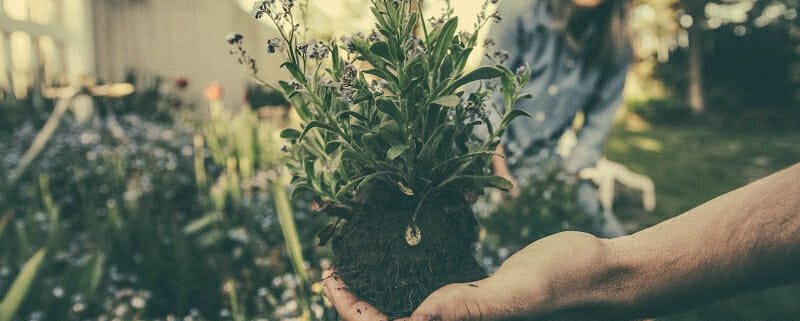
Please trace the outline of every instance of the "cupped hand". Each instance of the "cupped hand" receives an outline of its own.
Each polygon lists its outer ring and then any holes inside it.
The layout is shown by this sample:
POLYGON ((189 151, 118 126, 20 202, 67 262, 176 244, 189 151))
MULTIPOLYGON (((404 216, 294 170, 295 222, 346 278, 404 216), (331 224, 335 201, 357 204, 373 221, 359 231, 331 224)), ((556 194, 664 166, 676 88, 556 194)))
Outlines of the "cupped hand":
MULTIPOLYGON (((588 234, 573 232, 564 232, 545 238, 530 245, 507 259, 495 274, 485 279, 467 283, 450 284, 432 293, 415 311, 411 317, 400 320, 409 321, 481 321, 526 318, 560 319, 556 314, 564 316, 562 309, 578 304, 583 298, 583 289, 596 274, 591 270, 600 268, 605 259, 604 242, 588 234)), ((358 300, 346 290, 342 281, 334 276, 326 279, 326 293, 344 321, 365 321, 386 320, 386 316, 367 304, 358 300)), ((579 315, 569 313, 568 319, 579 319, 579 315)))
POLYGON ((328 270, 323 273, 323 280, 324 292, 329 301, 332 303, 342 321, 387 321, 388 317, 366 302, 358 300, 355 296, 347 290, 346 286, 333 270, 328 270))

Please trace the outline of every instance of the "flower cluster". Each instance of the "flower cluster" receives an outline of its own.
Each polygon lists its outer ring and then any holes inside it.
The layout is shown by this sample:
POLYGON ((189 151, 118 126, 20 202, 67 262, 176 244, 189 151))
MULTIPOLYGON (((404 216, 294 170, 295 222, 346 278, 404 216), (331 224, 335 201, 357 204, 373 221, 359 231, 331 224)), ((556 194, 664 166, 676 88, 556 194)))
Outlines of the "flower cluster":
MULTIPOLYGON (((237 62, 247 68, 248 72, 254 75, 258 72, 255 59, 248 55, 247 51, 243 47, 243 36, 237 33, 231 32, 226 37, 226 41, 231 45, 236 46, 228 52, 237 58, 237 62)), ((268 51, 270 47, 270 43, 268 41, 268 51)), ((273 52, 275 49, 273 47, 273 52)))

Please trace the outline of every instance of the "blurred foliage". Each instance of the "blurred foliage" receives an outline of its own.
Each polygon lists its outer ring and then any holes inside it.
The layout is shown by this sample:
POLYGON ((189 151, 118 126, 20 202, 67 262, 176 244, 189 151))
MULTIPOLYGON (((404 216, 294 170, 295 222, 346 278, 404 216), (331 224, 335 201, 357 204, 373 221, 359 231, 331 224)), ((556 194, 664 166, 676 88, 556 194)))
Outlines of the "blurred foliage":
POLYGON ((552 234, 564 231, 587 231, 597 223, 578 209, 576 201, 576 179, 564 171, 557 159, 541 160, 537 169, 532 171, 531 177, 521 180, 520 194, 515 199, 505 200, 497 204, 488 212, 479 210, 479 220, 487 233, 481 244, 482 263, 492 270, 510 254, 537 240, 552 234))
POLYGON ((249 105, 254 108, 269 107, 277 108, 282 107, 288 107, 289 103, 281 92, 269 89, 259 85, 251 85, 246 88, 246 99, 249 105))
MULTIPOLYGON (((34 279, 26 287, 13 320, 165 319, 171 316, 193 320, 279 319, 299 316, 297 279, 293 275, 268 181, 276 160, 271 156, 277 148, 268 129, 276 124, 258 119, 253 111, 219 114, 229 118, 216 120, 184 119, 187 103, 175 104, 182 94, 159 79, 141 81, 135 94, 119 99, 93 98, 94 115, 84 124, 67 115, 43 151, 15 186, 1 186, 4 198, 0 207, 0 299, 19 292, 12 283, 24 270, 24 264, 40 249, 47 248, 34 279), (229 125, 227 131, 211 131, 225 121, 229 125), (203 141, 220 141, 216 149, 203 141)), ((16 164, 50 111, 34 109, 30 100, 5 99, 0 103, 4 124, 0 129, 0 176, 5 176, 16 164)), ((309 241, 325 222, 304 212, 308 202, 300 200, 294 203, 299 238, 309 241)), ((309 276, 318 281, 325 254, 308 244, 302 250, 309 276)), ((309 298, 315 318, 325 314, 319 290, 309 298)))
POLYGON ((628 102, 628 110, 638 115, 650 123, 674 125, 684 124, 692 119, 692 114, 691 107, 683 100, 672 98, 652 98, 644 101, 628 102))
POLYGON ((659 111, 651 112, 644 109, 670 108, 678 106, 655 101, 648 106, 642 102, 652 98, 682 99, 687 101, 690 75, 689 50, 700 50, 701 68, 700 72, 706 109, 704 118, 709 124, 749 128, 778 126, 787 127, 796 126, 800 111, 797 107, 800 101, 800 31, 797 22, 798 2, 793 0, 749 1, 685 0, 637 0, 631 12, 634 39, 641 62, 634 69, 634 91, 629 90, 627 97, 637 100, 639 112, 664 114, 659 111), (693 49, 689 37, 701 37, 700 45, 693 49), (657 79, 660 84, 654 84, 649 78, 657 79), (662 85, 667 91, 659 90, 662 85))
MULTIPOLYGON (((795 50, 800 43, 800 38, 782 26, 769 26, 761 28, 752 28, 744 35, 740 36, 733 33, 737 26, 727 25, 715 30, 705 39, 703 74, 705 78, 707 99, 710 113, 734 115, 740 112, 755 109, 794 109, 800 101, 795 95, 800 88, 800 75, 795 75, 800 56, 795 50)), ((681 50, 673 53, 669 61, 661 64, 656 68, 654 76, 662 81, 676 97, 685 97, 688 84, 687 65, 687 53, 681 50)))

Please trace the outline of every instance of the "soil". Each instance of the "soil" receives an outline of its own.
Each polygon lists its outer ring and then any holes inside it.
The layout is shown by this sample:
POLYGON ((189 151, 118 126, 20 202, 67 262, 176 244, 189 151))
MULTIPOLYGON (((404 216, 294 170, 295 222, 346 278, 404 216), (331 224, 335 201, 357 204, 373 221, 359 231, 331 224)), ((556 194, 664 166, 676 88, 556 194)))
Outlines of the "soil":
POLYGON ((363 208, 355 211, 350 219, 342 225, 332 240, 332 246, 335 258, 334 267, 350 291, 360 299, 371 304, 392 319, 409 316, 430 293, 447 284, 468 282, 485 278, 487 275, 474 258, 477 235, 477 224, 474 214, 462 197, 457 196, 441 199, 429 199, 426 203, 431 205, 422 209, 417 217, 417 224, 421 231, 421 242, 416 246, 410 246, 406 241, 406 231, 411 221, 413 200, 376 203, 389 206, 363 208))

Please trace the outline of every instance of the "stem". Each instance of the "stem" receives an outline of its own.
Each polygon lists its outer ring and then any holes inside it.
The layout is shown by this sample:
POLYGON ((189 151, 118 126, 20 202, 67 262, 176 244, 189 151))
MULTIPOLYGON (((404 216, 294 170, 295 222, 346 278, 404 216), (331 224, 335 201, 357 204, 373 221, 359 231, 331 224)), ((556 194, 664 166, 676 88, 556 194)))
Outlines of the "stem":
POLYGON ((275 205, 284 239, 293 268, 298 280, 298 297, 302 312, 301 320, 311 320, 310 300, 311 295, 309 287, 308 276, 304 264, 302 249, 294 219, 291 205, 289 201, 287 193, 283 184, 285 174, 282 170, 278 177, 272 181, 272 188, 275 205))

